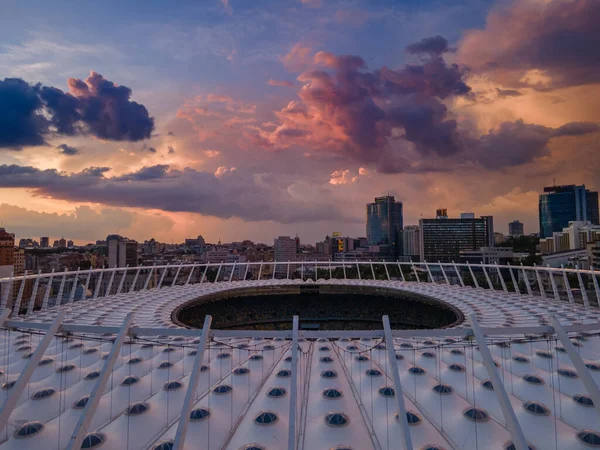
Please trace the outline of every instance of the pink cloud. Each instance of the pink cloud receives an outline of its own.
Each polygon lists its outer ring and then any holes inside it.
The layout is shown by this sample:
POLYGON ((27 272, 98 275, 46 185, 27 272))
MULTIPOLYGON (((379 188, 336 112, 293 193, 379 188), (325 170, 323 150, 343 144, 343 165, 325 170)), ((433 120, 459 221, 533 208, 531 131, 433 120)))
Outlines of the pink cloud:
POLYGON ((312 49, 300 42, 296 43, 287 54, 281 58, 282 64, 283 62, 285 68, 293 72, 298 72, 303 70, 311 64, 311 57, 312 49))
POLYGON ((267 84, 272 86, 287 87, 291 87, 295 85, 293 83, 288 81, 282 80, 269 79, 267 82, 267 84))

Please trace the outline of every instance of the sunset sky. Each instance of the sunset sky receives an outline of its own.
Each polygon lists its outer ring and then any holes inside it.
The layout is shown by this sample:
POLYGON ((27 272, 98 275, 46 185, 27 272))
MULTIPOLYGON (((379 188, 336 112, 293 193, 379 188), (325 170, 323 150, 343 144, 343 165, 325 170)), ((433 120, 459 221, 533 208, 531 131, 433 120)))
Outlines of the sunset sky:
POLYGON ((388 192, 404 202, 404 224, 413 224, 444 206, 452 217, 464 212, 494 216, 496 231, 507 232, 509 220, 523 220, 526 233, 538 231, 537 199, 544 185, 579 184, 598 190, 600 183, 600 0, 469 0, 457 2, 438 0, 289 0, 115 1, 87 2, 3 0, 0 18, 0 223, 19 237, 62 236, 83 244, 116 233, 142 241, 151 238, 172 243, 201 234, 210 242, 249 239, 270 243, 275 235, 300 235, 302 242, 313 243, 336 230, 351 236, 365 236, 365 203, 388 192))

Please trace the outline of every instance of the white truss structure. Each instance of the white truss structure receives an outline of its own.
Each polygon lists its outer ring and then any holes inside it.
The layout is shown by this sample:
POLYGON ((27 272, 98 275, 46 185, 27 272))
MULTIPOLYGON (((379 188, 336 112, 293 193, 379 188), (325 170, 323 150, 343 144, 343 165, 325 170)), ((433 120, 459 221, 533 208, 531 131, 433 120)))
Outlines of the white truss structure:
POLYGON ((347 262, 293 262, 178 265, 85 270, 0 278, 0 298, 5 311, 0 317, 0 449, 166 449, 442 449, 588 449, 600 442, 600 294, 597 270, 445 263, 347 262), (311 331, 299 329, 297 316, 286 331, 211 330, 209 317, 202 330, 187 329, 172 320, 173 310, 205 295, 261 287, 298 286, 342 285, 359 289, 382 288, 431 297, 462 311, 465 321, 453 328, 433 330, 392 330, 385 315, 379 331, 311 331))

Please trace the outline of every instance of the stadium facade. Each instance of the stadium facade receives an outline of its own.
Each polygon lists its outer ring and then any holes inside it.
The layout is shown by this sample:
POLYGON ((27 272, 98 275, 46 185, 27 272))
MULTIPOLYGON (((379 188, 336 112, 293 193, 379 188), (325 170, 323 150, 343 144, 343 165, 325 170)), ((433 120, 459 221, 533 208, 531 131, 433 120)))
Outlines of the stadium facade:
POLYGON ((273 267, 269 278, 264 277, 266 263, 224 264, 105 269, 2 279, 0 347, 2 351, 1 368, 0 449, 32 449, 288 449, 587 449, 600 446, 600 291, 598 273, 590 270, 455 264, 306 262, 281 264, 286 270, 273 267), (358 289, 384 289, 427 296, 461 311, 464 320, 452 327, 432 330, 392 330, 385 315, 380 330, 342 331, 300 330, 295 316, 288 331, 215 330, 208 315, 201 330, 182 327, 173 313, 183 305, 220 292, 294 285, 313 287, 338 285, 358 289), (24 299, 25 284, 33 283, 31 295, 24 299), (124 282, 132 273, 135 279, 126 291, 124 282), (42 303, 36 307, 39 292, 44 292, 42 303), (163 283, 168 273, 174 274, 170 283, 163 283))

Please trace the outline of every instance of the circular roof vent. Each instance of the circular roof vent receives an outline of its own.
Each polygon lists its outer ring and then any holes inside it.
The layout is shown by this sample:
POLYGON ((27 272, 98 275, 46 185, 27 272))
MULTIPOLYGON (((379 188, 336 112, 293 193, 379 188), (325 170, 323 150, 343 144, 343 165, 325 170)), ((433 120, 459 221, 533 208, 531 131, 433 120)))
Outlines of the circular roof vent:
MULTIPOLYGON (((421 421, 420 417, 418 415, 411 411, 407 411, 406 414, 407 421, 409 425, 416 425, 420 423, 421 421)), ((397 412, 394 419, 399 420, 399 416, 397 412)))
POLYGON ((88 433, 84 438, 81 445, 80 449, 89 449, 97 447, 104 443, 106 440, 106 435, 102 433, 96 432, 88 433))
POLYGON ((375 377, 383 375, 382 374, 382 372, 377 369, 367 369, 365 372, 366 375, 375 377))
POLYGON ((325 389, 323 392, 323 396, 326 398, 330 399, 334 399, 342 397, 342 392, 334 388, 328 388, 330 389, 325 389))
POLYGON ((544 405, 540 403, 531 401, 528 401, 523 403, 523 407, 529 412, 533 414, 538 415, 545 416, 550 414, 550 410, 544 405))
POLYGON ((479 408, 471 407, 463 411, 463 416, 468 419, 477 422, 484 422, 489 420, 489 414, 484 410, 479 408))
POLYGON ((215 357, 218 359, 227 359, 231 357, 230 353, 220 353, 215 357))
POLYGON ((85 395, 74 402, 73 407, 75 409, 82 409, 86 406, 90 396, 89 395, 85 395))
POLYGON ((168 381, 163 385, 163 389, 167 391, 175 390, 179 389, 183 387, 183 384, 179 381, 168 381))
POLYGON ((83 378, 86 380, 92 380, 98 378, 100 375, 100 371, 96 370, 90 372, 83 378))
POLYGON ((435 357, 435 353, 431 352, 423 352, 421 355, 426 358, 433 358, 435 357))
POLYGON ((144 402, 137 402, 128 406, 125 412, 128 415, 140 415, 144 413, 150 409, 150 405, 148 403, 144 402))
POLYGON ((456 372, 465 372, 465 366, 461 364, 453 363, 455 364, 450 364, 448 367, 449 370, 456 372))
POLYGON ((256 424, 261 425, 271 425, 278 421, 278 417, 274 412, 270 411, 263 411, 256 416, 254 420, 256 424))
POLYGON ((413 366, 408 369, 408 372, 415 375, 421 375, 425 374, 425 370, 422 368, 417 366, 413 366))
POLYGON ((523 380, 531 384, 540 385, 544 384, 544 380, 538 376, 536 375, 530 374, 527 374, 523 375, 523 380))
POLYGON ((481 383, 482 387, 483 387, 489 390, 494 390, 492 382, 490 380, 486 380, 481 383))
POLYGON ((278 371, 276 375, 278 377, 286 378, 291 376, 291 371, 287 369, 283 369, 279 371, 278 371))
POLYGON ((452 393, 453 392, 453 388, 449 385, 443 384, 438 384, 434 386, 433 386, 432 390, 437 393, 443 395, 448 395, 452 393))
POLYGON ((12 380, 2 383, 2 390, 8 390, 12 388, 16 384, 16 380, 12 380))
POLYGON ((125 378, 121 383, 122 386, 130 386, 140 381, 140 378, 136 376, 129 376, 125 378))
POLYGON ((529 358, 528 358, 523 355, 514 355, 512 359, 517 362, 522 363, 528 363, 530 362, 529 358))
POLYGON ((169 361, 162 361, 158 366, 159 369, 163 369, 172 367, 173 365, 174 364, 169 361))
POLYGON ((269 390, 267 394, 268 397, 276 398, 285 396, 286 392, 285 388, 281 387, 274 387, 269 390))
POLYGON ((38 364, 39 366, 43 366, 48 365, 54 362, 54 359, 50 357, 46 357, 42 359, 41 359, 39 363, 38 364))
POLYGON ((548 351, 540 350, 538 350, 534 353, 538 356, 542 358, 548 359, 552 359, 553 357, 552 353, 548 351))
POLYGON ((581 394, 577 394, 573 396, 573 400, 578 403, 582 405, 590 407, 594 406, 594 403, 592 399, 589 395, 581 394))
POLYGON ((395 355, 396 360, 403 360, 404 358, 405 357, 401 354, 397 353, 395 355))
POLYGON ((234 375, 244 375, 249 373, 250 371, 250 369, 246 367, 238 367, 240 368, 236 368, 233 372, 234 375))
POLYGON ((578 439, 587 444, 594 447, 600 447, 600 433, 595 431, 589 430, 581 430, 577 435, 578 439))
POLYGON ((369 357, 365 355, 359 355, 355 357, 355 360, 359 362, 364 362, 369 361, 369 357))
POLYGON ((337 373, 333 370, 326 370, 321 373, 321 377, 326 378, 335 378, 337 377, 337 373))
POLYGON ((320 362, 325 363, 332 363, 333 361, 333 359, 332 358, 328 356, 325 356, 320 358, 320 362))
POLYGON ((346 414, 339 412, 331 412, 326 414, 325 419, 326 424, 330 426, 336 427, 340 427, 349 424, 350 420, 346 414))
POLYGON ((378 390, 379 394, 385 397, 394 397, 395 395, 395 391, 393 387, 389 386, 383 386, 378 390))
POLYGON ((190 411, 189 417, 191 421, 200 421, 205 419, 209 417, 210 416, 210 412, 208 409, 204 408, 197 408, 190 411))
POLYGON ((169 440, 165 440, 167 441, 162 441, 152 448, 152 450, 172 450, 174 445, 173 441, 169 440))
POLYGON ((30 421, 32 422, 27 422, 15 431, 14 436, 18 438, 23 438, 30 437, 37 434, 43 430, 44 426, 42 422, 38 421, 30 421))
POLYGON ((44 388, 37 391, 32 395, 31 399, 34 400, 39 400, 43 399, 48 398, 54 394, 55 394, 56 390, 51 387, 47 387, 49 388, 44 388))
POLYGON ((321 346, 320 348, 319 346, 319 351, 330 351, 330 347, 326 346, 321 346))
POLYGON ((557 372, 558 374, 567 378, 578 378, 578 374, 574 370, 566 369, 558 369, 557 372))
POLYGON ((222 385, 217 386, 213 389, 213 393, 218 394, 225 394, 231 392, 233 388, 232 387, 232 386, 226 384, 222 384, 222 385))
POLYGON ((127 364, 132 365, 138 364, 138 363, 142 362, 142 358, 140 357, 134 357, 130 359, 129 359, 127 363, 127 364))
POLYGON ((460 349, 453 349, 449 351, 451 352, 450 353, 454 355, 464 355, 464 351, 460 349))
POLYGON ((59 367, 60 368, 56 369, 56 373, 67 373, 75 369, 76 368, 75 364, 70 363, 59 367))
POLYGON ((262 360, 263 358, 264 357, 260 354, 254 354, 250 356, 249 359, 252 360, 256 361, 257 360, 262 360))
MULTIPOLYGON (((516 447, 512 441, 510 441, 505 444, 505 450, 516 450, 516 447)), ((537 450, 532 445, 528 444, 528 450, 537 450)))
POLYGON ((251 444, 247 444, 240 448, 240 450, 266 450, 265 447, 258 445, 260 444, 253 443, 251 444))

